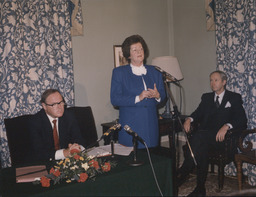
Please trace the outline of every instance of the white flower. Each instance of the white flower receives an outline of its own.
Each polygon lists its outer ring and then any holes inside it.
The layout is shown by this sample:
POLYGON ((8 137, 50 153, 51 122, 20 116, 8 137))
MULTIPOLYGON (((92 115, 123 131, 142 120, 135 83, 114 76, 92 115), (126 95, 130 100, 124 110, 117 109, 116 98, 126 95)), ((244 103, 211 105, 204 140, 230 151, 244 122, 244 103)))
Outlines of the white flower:
POLYGON ((95 156, 89 155, 91 156, 88 156, 89 161, 90 160, 94 158, 95 156))
POLYGON ((82 163, 82 168, 86 169, 84 170, 86 171, 89 167, 88 163, 84 163, 83 165, 82 163))

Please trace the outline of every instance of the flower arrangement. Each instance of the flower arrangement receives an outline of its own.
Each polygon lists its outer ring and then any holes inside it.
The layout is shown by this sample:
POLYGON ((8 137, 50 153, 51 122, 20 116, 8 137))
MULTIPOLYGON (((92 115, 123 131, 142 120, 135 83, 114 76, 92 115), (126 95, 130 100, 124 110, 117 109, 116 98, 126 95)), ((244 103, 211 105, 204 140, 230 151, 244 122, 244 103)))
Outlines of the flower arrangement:
POLYGON ((76 150, 72 150, 71 155, 71 157, 69 157, 63 160, 57 161, 55 165, 51 168, 49 174, 42 177, 41 177, 40 181, 35 182, 37 183, 41 183, 42 187, 50 187, 51 183, 51 181, 54 185, 64 180, 68 183, 75 181, 80 182, 84 182, 88 179, 95 179, 97 174, 107 172, 111 170, 111 168, 115 167, 116 163, 114 162, 106 161, 106 159, 103 159, 95 157, 89 156, 84 152, 79 152, 76 150))

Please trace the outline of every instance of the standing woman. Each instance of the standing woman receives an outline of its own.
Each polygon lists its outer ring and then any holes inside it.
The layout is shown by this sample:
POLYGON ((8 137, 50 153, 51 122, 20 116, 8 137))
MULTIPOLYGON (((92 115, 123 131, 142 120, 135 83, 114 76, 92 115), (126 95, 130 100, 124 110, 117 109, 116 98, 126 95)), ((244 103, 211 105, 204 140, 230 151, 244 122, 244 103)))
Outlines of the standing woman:
MULTIPOLYGON (((163 100, 165 99, 165 90, 161 73, 154 68, 153 66, 145 65, 147 57, 149 56, 149 51, 146 43, 142 37, 138 35, 133 35, 127 38, 126 38, 122 45, 123 54, 129 64, 127 65, 118 67, 113 69, 111 87, 111 102, 113 106, 119 107, 119 121, 122 126, 122 129, 119 133, 119 143, 128 146, 133 146, 132 140, 132 136, 125 131, 123 127, 126 125, 130 126, 146 143, 148 147, 157 147, 159 142, 159 137, 157 105, 163 100)), ((139 143, 137 148, 145 148, 144 144, 139 143)))

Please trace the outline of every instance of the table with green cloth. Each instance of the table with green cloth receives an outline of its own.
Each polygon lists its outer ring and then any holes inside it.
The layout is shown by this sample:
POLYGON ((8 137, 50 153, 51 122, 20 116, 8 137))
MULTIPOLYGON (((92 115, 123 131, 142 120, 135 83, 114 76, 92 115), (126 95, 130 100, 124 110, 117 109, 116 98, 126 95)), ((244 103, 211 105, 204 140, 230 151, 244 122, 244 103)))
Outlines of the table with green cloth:
MULTIPOLYGON (((77 196, 161 196, 154 178, 154 176, 151 168, 146 150, 139 150, 137 153, 137 159, 143 161, 145 164, 138 166, 131 166, 127 164, 128 161, 133 160, 133 152, 128 156, 115 156, 115 160, 117 161, 117 166, 107 173, 99 174, 94 181, 89 179, 83 183, 76 183, 78 182, 56 184, 47 188, 41 187, 41 185, 35 185, 32 183, 16 183, 15 178, 15 168, 2 168, 0 177, 1 181, 1 194, 3 197, 8 196, 77 196)), ((173 196, 172 168, 172 162, 170 157, 157 154, 151 151, 150 154, 158 183, 164 197, 165 196, 173 196)))

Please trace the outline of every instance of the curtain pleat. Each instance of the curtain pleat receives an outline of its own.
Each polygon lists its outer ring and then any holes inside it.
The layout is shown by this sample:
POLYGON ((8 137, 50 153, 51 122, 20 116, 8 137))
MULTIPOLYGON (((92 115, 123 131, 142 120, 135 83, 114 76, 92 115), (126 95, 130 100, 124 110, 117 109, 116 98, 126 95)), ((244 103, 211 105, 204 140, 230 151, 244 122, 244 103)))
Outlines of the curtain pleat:
POLYGON ((2 167, 6 167, 10 165, 10 161, 8 145, 4 123, 4 119, 26 114, 32 114, 41 109, 40 100, 41 95, 46 89, 51 88, 59 89, 68 105, 73 105, 74 101, 74 83, 71 38, 70 13, 68 10, 69 3, 65 0, 4 0, 0 2, 0 100, 0 132, 1 154, 2 167))
MULTIPOLYGON (((216 34, 217 58, 217 69, 225 72, 228 76, 227 88, 241 94, 244 102, 244 106, 248 120, 248 128, 256 128, 256 71, 256 21, 256 5, 255 0, 215 0, 216 34)), ((248 175, 250 185, 256 185, 256 166, 245 163, 243 166, 244 175, 248 175)), ((236 175, 236 169, 233 163, 225 167, 225 173, 231 175, 236 175)), ((249 135, 248 138, 253 143, 255 148, 256 142, 256 135, 249 135)))

